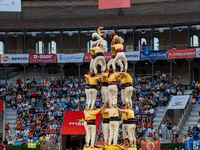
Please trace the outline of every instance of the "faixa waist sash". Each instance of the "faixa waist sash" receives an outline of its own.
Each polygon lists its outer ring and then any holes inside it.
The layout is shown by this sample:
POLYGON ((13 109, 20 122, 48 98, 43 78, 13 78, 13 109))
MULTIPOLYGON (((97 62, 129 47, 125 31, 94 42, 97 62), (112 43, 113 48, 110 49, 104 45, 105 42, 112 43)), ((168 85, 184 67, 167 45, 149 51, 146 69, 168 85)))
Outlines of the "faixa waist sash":
POLYGON ((95 55, 96 57, 100 56, 104 56, 102 52, 97 53, 95 55))
POLYGON ((94 55, 92 55, 92 59, 95 59, 96 56, 94 55))
POLYGON ((95 89, 97 89, 97 85, 90 85, 90 88, 95 89))
POLYGON ((95 125, 95 120, 88 120, 87 123, 87 125, 95 125))
POLYGON ((128 124, 128 120, 123 120, 123 124, 128 124))
POLYGON ((89 89, 90 87, 90 85, 88 83, 86 86, 86 89, 89 89))
POLYGON ((110 117, 110 121, 119 121, 118 118, 119 117, 110 117))
POLYGON ((128 119, 128 124, 135 124, 136 121, 135 118, 132 118, 128 119))
POLYGON ((133 86, 133 84, 131 83, 127 83, 126 82, 125 87, 133 86))
POLYGON ((108 82, 104 82, 102 83, 103 85, 101 86, 108 86, 108 82))
POLYGON ((119 48, 118 50, 117 48, 117 52, 123 52, 123 49, 119 48))
POLYGON ((126 85, 127 84, 122 84, 121 87, 121 89, 125 89, 126 85))
POLYGON ((116 56, 112 55, 113 60, 116 56))
POLYGON ((103 123, 109 123, 109 118, 103 118, 103 123))
POLYGON ((110 84, 108 85, 116 85, 116 81, 112 81, 108 83, 110 84))

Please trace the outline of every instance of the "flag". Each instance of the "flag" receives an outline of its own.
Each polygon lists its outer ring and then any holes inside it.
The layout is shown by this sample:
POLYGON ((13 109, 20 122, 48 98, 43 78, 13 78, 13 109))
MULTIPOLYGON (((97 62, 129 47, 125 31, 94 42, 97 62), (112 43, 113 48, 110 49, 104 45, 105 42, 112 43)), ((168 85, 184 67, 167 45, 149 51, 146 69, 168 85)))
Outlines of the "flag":
POLYGON ((34 148, 35 150, 36 146, 36 143, 28 143, 28 148, 34 148))
POLYGON ((144 150, 161 150, 161 148, 160 141, 147 141, 145 142, 141 142, 141 149, 144 150))
POLYGON ((122 8, 131 7, 131 5, 130 0, 99 0, 99 9, 109 9, 118 8, 122 8))

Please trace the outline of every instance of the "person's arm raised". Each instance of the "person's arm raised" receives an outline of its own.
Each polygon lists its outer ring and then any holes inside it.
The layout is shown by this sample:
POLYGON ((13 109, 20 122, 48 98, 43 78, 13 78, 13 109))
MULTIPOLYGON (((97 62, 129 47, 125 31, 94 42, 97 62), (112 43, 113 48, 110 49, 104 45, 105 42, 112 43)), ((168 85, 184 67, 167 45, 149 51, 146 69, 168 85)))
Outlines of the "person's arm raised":
POLYGON ((119 108, 115 105, 114 109, 115 108, 117 108, 119 112, 125 113, 125 110, 123 110, 119 108))
POLYGON ((119 146, 116 142, 116 144, 114 144, 122 150, 126 150, 128 149, 124 147, 120 145, 119 146))

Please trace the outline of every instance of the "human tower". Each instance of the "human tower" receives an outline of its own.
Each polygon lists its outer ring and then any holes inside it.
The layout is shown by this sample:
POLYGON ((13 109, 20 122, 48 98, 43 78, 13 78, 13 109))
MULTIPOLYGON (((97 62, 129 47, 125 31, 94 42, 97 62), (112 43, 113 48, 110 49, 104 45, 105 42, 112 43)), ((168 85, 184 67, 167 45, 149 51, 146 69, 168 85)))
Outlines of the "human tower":
POLYGON ((95 120, 98 113, 101 113, 103 117, 102 130, 103 128, 104 141, 105 145, 111 146, 116 146, 119 148, 121 147, 117 144, 119 123, 118 117, 121 112, 123 121, 123 138, 131 142, 126 146, 136 148, 135 128, 136 128, 134 116, 134 112, 132 106, 132 101, 131 99, 133 91, 131 72, 128 68, 128 64, 125 55, 123 51, 123 44, 124 40, 113 31, 110 33, 111 43, 111 47, 112 57, 106 66, 105 58, 103 54, 104 49, 103 46, 103 41, 106 37, 105 33, 101 33, 101 29, 104 27, 98 27, 97 33, 93 33, 92 36, 93 41, 92 43, 92 47, 90 50, 92 54, 92 58, 90 64, 90 70, 85 76, 87 86, 85 90, 87 99, 86 106, 84 111, 85 119, 84 125, 86 132, 86 142, 85 146, 87 149, 90 145, 92 149, 94 147, 96 130, 95 120), (96 109, 94 106, 96 100, 97 92, 97 80, 101 79, 102 86, 101 89, 102 98, 104 105, 100 109, 96 109), (124 108, 124 109, 117 108, 117 96, 118 90, 117 85, 117 81, 120 81, 121 85, 121 96, 124 108), (97 65, 101 65, 101 74, 97 74, 97 65), (116 62, 120 67, 120 72, 116 72, 116 62), (112 64, 112 69, 109 68, 112 64), (124 65, 122 64, 121 60, 123 61, 124 65))

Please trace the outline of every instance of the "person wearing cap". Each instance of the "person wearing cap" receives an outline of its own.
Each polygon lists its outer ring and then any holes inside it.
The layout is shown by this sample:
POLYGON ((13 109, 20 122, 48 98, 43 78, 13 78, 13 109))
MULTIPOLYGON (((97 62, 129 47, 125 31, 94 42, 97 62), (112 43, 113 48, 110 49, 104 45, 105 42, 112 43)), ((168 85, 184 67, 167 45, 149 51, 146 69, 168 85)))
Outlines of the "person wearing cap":
MULTIPOLYGON (((109 135, 109 140, 108 145, 112 145, 111 144, 113 140, 113 144, 114 146, 116 142, 117 144, 118 135, 119 123, 118 116, 119 118, 119 113, 117 109, 116 108, 112 108, 112 106, 110 109, 106 109, 106 112, 108 112, 110 120, 109 123, 109 132, 110 130, 109 135)), ((116 107, 116 104, 115 105, 116 107)))
POLYGON ((108 84, 108 90, 109 102, 112 108, 114 105, 115 104, 117 104, 117 95, 118 91, 116 83, 117 77, 121 76, 120 75, 120 73, 113 73, 113 70, 111 69, 108 74, 103 74, 104 77, 106 75, 108 78, 109 83, 108 84))
POLYGON ((125 67, 125 73, 127 71, 128 67, 128 65, 126 57, 123 51, 123 46, 120 41, 120 38, 115 38, 115 44, 111 46, 111 49, 114 49, 117 53, 117 54, 112 63, 112 66, 115 73, 116 69, 116 64, 119 59, 122 59, 125 67))
POLYGON ((88 111, 84 111, 85 119, 86 121, 87 119, 87 130, 85 131, 87 131, 86 135, 87 133, 86 138, 87 136, 86 143, 86 147, 89 147, 89 143, 91 140, 91 146, 93 149, 95 140, 96 129, 96 125, 95 123, 96 117, 96 115, 102 111, 107 103, 103 103, 105 104, 99 109, 95 110, 95 108, 91 109, 88 111))
POLYGON ((107 100, 107 103, 109 99, 108 94, 108 81, 109 83, 108 76, 106 75, 109 71, 110 70, 106 70, 105 72, 106 73, 102 75, 101 82, 102 83, 101 92, 103 102, 104 104, 107 100))
POLYGON ((106 101, 107 104, 101 112, 103 118, 103 122, 102 127, 104 138, 104 143, 107 144, 108 142, 108 141, 109 135, 108 137, 109 133, 109 118, 110 120, 108 112, 106 110, 110 108, 109 102, 108 104, 106 101))
POLYGON ((128 136, 130 141, 131 147, 136 147, 136 143, 135 132, 136 126, 135 121, 136 121, 134 117, 134 112, 133 107, 132 109, 129 105, 128 107, 129 101, 125 107, 128 109, 123 110, 119 108, 115 105, 115 107, 119 112, 126 113, 126 114, 128 121, 128 136))

